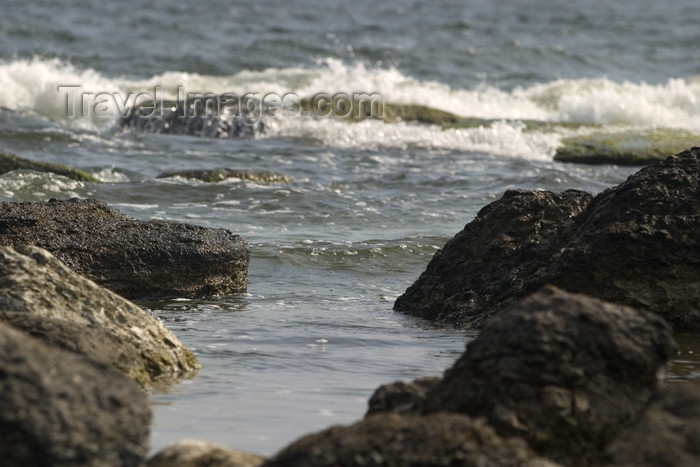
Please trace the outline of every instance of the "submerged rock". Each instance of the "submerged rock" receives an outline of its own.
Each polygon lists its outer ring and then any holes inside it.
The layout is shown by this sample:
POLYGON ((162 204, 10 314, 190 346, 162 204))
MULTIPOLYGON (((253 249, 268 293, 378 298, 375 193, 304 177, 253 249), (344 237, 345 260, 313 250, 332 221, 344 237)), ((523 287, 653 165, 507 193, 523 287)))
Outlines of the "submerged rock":
POLYGON ((231 449, 211 443, 197 440, 183 440, 160 451, 147 461, 146 467, 258 467, 264 462, 265 458, 261 456, 231 449))
POLYGON ((147 133, 186 135, 219 138, 251 138, 264 132, 265 126, 262 118, 265 112, 261 110, 260 101, 256 99, 240 98, 235 95, 212 95, 191 96, 186 100, 160 100, 149 102, 130 108, 127 114, 120 119, 120 127, 147 133))
POLYGON ((700 382, 694 381, 670 385, 653 398, 648 407, 637 422, 614 441, 608 448, 604 460, 610 463, 604 465, 625 467, 640 466, 657 467, 680 466, 695 466, 700 465, 700 396, 700 382))
POLYGON ((47 172, 59 175, 75 180, 89 182, 98 182, 98 179, 85 171, 68 167, 63 165, 54 163, 30 160, 0 150, 0 174, 4 174, 16 170, 31 170, 39 172, 47 172))
MULTIPOLYGON (((474 417, 485 417, 501 437, 521 437, 539 454, 567 465, 585 465, 595 460, 610 442, 636 419, 664 382, 667 362, 676 349, 669 326, 656 314, 606 302, 582 295, 569 293, 553 287, 547 287, 538 292, 518 301, 485 324, 480 334, 468 344, 467 350, 439 382, 431 384, 423 396, 414 398, 411 405, 398 405, 400 413, 427 414, 437 412, 458 412, 474 417)), ((385 407, 394 412, 393 392, 381 388, 374 394, 370 408, 385 407)))
POLYGON ((663 316, 678 330, 700 330, 700 157, 700 148, 693 148, 642 170, 623 183, 596 196, 576 191, 568 191, 560 194, 544 191, 509 191, 499 200, 488 205, 434 256, 424 273, 394 304, 396 310, 465 328, 478 328, 486 318, 499 311, 514 299, 525 295, 548 283, 573 291, 632 306, 649 309, 663 316))
POLYGON ((179 177, 197 180, 210 183, 220 182, 229 179, 234 178, 261 183, 289 183, 293 181, 293 177, 288 176, 272 172, 263 171, 238 170, 226 168, 217 168, 215 169, 196 169, 165 172, 158 175, 157 178, 162 178, 179 177))
POLYGON ((19 246, 14 249, 10 247, 0 247, 0 320, 24 330, 54 347, 73 351, 112 366, 131 377, 145 388, 155 383, 168 384, 180 377, 193 375, 200 366, 192 351, 157 319, 132 303, 72 271, 47 251, 31 246, 19 246))
POLYGON ((562 140, 563 146, 557 149, 554 157, 555 161, 590 164, 646 165, 661 160, 678 153, 685 149, 700 144, 700 136, 691 133, 684 130, 662 128, 658 129, 637 131, 629 130, 615 133, 603 132, 569 138, 562 140))
POLYGON ((301 438, 264 463, 265 467, 292 467, 296 466, 333 467, 387 466, 418 467, 426 466, 521 467, 554 467, 558 464, 536 457, 522 440, 501 438, 483 419, 474 419, 460 414, 435 414, 423 416, 403 416, 395 414, 377 414, 350 426, 338 426, 301 438))
POLYGON ((127 298, 198 297, 245 292, 247 287, 247 271, 249 259, 249 249, 244 239, 227 230, 208 228, 187 224, 159 221, 140 221, 124 215, 99 201, 78 199, 60 200, 53 199, 46 202, 0 203, 0 245, 15 245, 30 244, 47 249, 72 269, 105 287, 127 298))
POLYGON ((48 466, 119 466, 130 467, 142 465, 148 451, 148 439, 151 416, 147 396, 135 383, 109 367, 73 353, 46 346, 25 334, 4 324, 0 323, 0 434, 0 457, 2 465, 7 467, 48 466))
POLYGON ((455 124, 460 121, 460 117, 449 112, 429 107, 424 105, 414 104, 385 103, 378 94, 366 95, 361 98, 353 98, 340 94, 332 97, 322 93, 315 96, 301 99, 298 105, 301 115, 316 117, 329 117, 345 119, 353 121, 359 121, 371 118, 381 120, 387 123, 396 123, 408 121, 445 126, 455 124))

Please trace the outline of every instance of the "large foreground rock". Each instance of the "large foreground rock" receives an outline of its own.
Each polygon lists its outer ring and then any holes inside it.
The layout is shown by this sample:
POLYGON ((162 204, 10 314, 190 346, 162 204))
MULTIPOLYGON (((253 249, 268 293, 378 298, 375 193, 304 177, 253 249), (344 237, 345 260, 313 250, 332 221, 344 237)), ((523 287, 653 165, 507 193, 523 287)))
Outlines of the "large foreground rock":
POLYGON ((370 406, 374 414, 384 407, 404 413, 456 412, 478 417, 485 417, 501 436, 524 438, 538 454, 569 465, 583 465, 594 460, 617 435, 634 422, 664 381, 667 361, 676 349, 669 326, 656 314, 606 302, 593 298, 547 287, 537 293, 520 300, 485 324, 479 336, 469 343, 467 350, 439 383, 429 380, 423 397, 416 398, 413 407, 406 406, 404 393, 416 391, 377 390, 370 406))
POLYGON ((69 352, 47 347, 29 336, 0 322, 0 441, 0 464, 9 467, 44 466, 115 466, 134 467, 142 464, 148 451, 148 439, 150 420, 150 410, 145 393, 132 381, 110 367, 69 352))
POLYGON ((336 426, 319 433, 308 435, 295 442, 267 461, 263 467, 335 467, 394 466, 409 467, 438 466, 493 467, 555 467, 556 464, 536 456, 521 439, 502 439, 483 419, 474 419, 460 414, 438 414, 423 416, 404 416, 396 414, 378 414, 350 426, 336 426))
POLYGON ((208 228, 186 224, 160 221, 140 221, 124 215, 96 200, 69 199, 44 202, 0 203, 0 245, 35 245, 50 251, 73 270, 93 280, 97 283, 127 298, 150 298, 176 296, 208 296, 246 291, 249 250, 245 240, 227 230, 208 228))
POLYGON ((198 440, 184 440, 162 450, 148 460, 146 467, 258 467, 265 461, 264 456, 230 449, 216 444, 198 440))
POLYGON ((625 432, 608 447, 606 457, 611 466, 624 467, 646 466, 651 467, 685 466, 690 467, 700 465, 700 382, 695 381, 670 385, 653 398, 648 408, 634 426, 625 432))
POLYGON ((154 382, 169 383, 179 377, 193 374, 200 366, 192 352, 159 320, 132 303, 72 271, 47 251, 31 246, 18 246, 15 250, 11 247, 0 247, 0 320, 27 331, 50 345, 83 354, 112 366, 130 376, 146 388, 154 382))
POLYGON ((472 221, 436 254, 423 274, 395 303, 396 310, 465 328, 479 328, 484 321, 514 300, 550 283, 565 289, 636 307, 649 309, 663 316, 678 330, 700 330, 700 148, 693 148, 640 171, 621 184, 594 197, 583 192, 569 191, 560 194, 544 191, 509 191, 499 200, 484 207, 472 221))

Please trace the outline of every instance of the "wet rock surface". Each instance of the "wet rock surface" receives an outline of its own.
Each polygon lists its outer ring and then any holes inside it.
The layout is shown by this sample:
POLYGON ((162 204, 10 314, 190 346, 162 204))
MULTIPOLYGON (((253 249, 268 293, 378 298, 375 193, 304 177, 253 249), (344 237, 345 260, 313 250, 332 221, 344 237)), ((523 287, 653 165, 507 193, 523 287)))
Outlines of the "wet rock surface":
POLYGON ((148 460, 145 467, 258 467, 265 461, 264 457, 254 454, 231 449, 211 443, 197 440, 184 440, 162 450, 148 460))
POLYGON ((0 203, 0 245, 34 245, 50 251, 73 270, 93 280, 97 283, 127 298, 200 297, 245 292, 247 287, 247 270, 249 259, 249 249, 244 239, 224 229, 215 229, 185 224, 160 221, 140 221, 124 215, 101 202, 94 200, 71 199, 44 202, 0 203))
POLYGON ((395 310, 469 329, 479 328, 485 319, 502 309, 513 300, 550 283, 565 289, 636 307, 650 309, 664 317, 678 330, 700 330, 700 172, 700 148, 693 148, 637 172, 625 182, 594 197, 583 192, 509 191, 499 200, 484 207, 472 221, 436 254, 423 274, 395 303, 395 310))
POLYGON ((535 456, 522 440, 501 438, 483 419, 475 419, 459 414, 436 414, 421 416, 390 414, 377 414, 350 426, 338 426, 301 438, 264 463, 264 467, 276 467, 313 466, 317 467, 392 466, 456 466, 493 467, 523 466, 536 467, 553 467, 558 464, 535 456))
POLYGON ((49 347, 6 324, 0 323, 0 457, 2 465, 10 467, 43 466, 118 466, 131 467, 141 465, 148 451, 148 435, 150 420, 150 409, 145 393, 132 381, 108 366, 73 353, 49 347))
POLYGON ((230 179, 238 179, 260 183, 289 183, 293 181, 293 177, 267 171, 261 171, 241 170, 225 168, 216 168, 214 169, 196 169, 165 172, 158 175, 157 178, 162 178, 179 177, 198 180, 203 182, 212 183, 221 182, 230 179))
POLYGON ((174 100, 158 100, 130 108, 126 115, 120 119, 120 125, 124 128, 146 133, 170 134, 217 138, 237 138, 248 139, 264 132, 265 126, 263 119, 265 111, 261 111, 260 100, 243 98, 235 95, 218 95, 209 94, 200 96, 192 95, 188 99, 174 100))
MULTIPOLYGON (((416 398, 413 407, 399 406, 402 413, 458 412, 477 417, 485 417, 501 436, 523 438, 539 454, 567 465, 584 465, 595 460, 610 442, 636 419, 664 381, 667 361, 676 349, 669 326, 656 314, 606 302, 579 294, 572 294, 553 287, 547 287, 538 292, 518 301, 485 324, 479 336, 470 342, 465 353, 422 398, 416 398)), ((373 397, 376 407, 392 407, 391 392, 379 389, 373 397), (388 394, 389 402, 379 401, 388 394)))
POLYGON ((155 383, 168 385, 179 377, 192 375, 201 367, 191 350, 157 319, 134 304, 72 271, 47 251, 31 246, 18 246, 15 250, 11 247, 0 247, 0 320, 24 330, 55 347, 80 353, 111 366, 130 376, 145 388, 155 383))

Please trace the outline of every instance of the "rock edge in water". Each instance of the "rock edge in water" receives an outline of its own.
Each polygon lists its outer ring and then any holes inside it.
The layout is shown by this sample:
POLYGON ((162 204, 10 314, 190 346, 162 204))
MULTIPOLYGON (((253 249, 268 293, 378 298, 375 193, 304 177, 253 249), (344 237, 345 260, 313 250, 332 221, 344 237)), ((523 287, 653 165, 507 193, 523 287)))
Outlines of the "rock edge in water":
POLYGON ((124 215, 100 201, 79 199, 59 200, 54 199, 44 202, 0 203, 0 245, 12 246, 28 244, 47 249, 72 269, 120 295, 132 299, 176 297, 204 297, 247 292, 247 272, 250 254, 248 246, 243 238, 224 229, 207 228, 188 224, 162 221, 140 221, 124 215))
POLYGON ((293 181, 293 177, 268 171, 263 171, 241 170, 225 168, 217 168, 213 169, 199 169, 181 170, 161 173, 155 178, 162 178, 179 177, 198 180, 203 182, 212 183, 220 182, 233 178, 261 183, 289 183, 293 181))
POLYGON ((700 136, 691 133, 683 130, 662 128, 647 130, 630 130, 613 133, 603 132, 563 139, 563 146, 557 149, 554 157, 554 161, 590 164, 645 165, 665 159, 686 149, 700 144, 700 136))
POLYGON ((86 182, 98 182, 98 179, 85 171, 54 163, 26 159, 10 153, 0 150, 0 174, 4 174, 16 170, 31 170, 39 172, 45 172, 57 174, 74 180, 86 182))
POLYGON ((609 301, 652 310, 665 318, 678 330, 700 331, 700 163, 700 148, 693 148, 646 168, 629 177, 627 181, 596 196, 573 190, 563 192, 509 190, 498 200, 482 208, 475 219, 438 251, 419 278, 394 304, 395 310, 467 329, 478 329, 484 321, 517 298, 522 297, 548 283, 609 301))

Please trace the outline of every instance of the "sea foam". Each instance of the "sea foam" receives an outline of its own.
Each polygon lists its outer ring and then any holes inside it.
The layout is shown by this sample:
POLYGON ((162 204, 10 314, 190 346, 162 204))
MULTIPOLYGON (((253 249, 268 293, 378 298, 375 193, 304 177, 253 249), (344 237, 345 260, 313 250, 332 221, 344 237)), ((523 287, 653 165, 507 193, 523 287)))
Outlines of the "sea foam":
POLYGON ((126 77, 108 77, 93 69, 83 69, 58 59, 35 58, 0 61, 0 108, 31 113, 72 126, 90 127, 99 130, 115 124, 119 109, 112 107, 100 117, 70 118, 66 115, 66 91, 61 92, 58 86, 79 86, 83 92, 117 94, 125 101, 137 92, 150 93, 156 88, 163 99, 173 98, 183 92, 252 94, 259 96, 269 93, 281 95, 290 93, 302 98, 322 92, 328 94, 378 93, 385 102, 422 105, 450 112, 459 116, 491 120, 475 128, 447 128, 409 123, 387 124, 377 120, 352 123, 338 119, 278 116, 268 121, 267 132, 260 137, 307 138, 335 147, 367 149, 393 148, 400 149, 421 148, 425 149, 474 151, 528 158, 550 158, 563 138, 585 131, 564 126, 526 131, 520 120, 537 120, 555 123, 577 123, 611 125, 636 128, 678 128, 700 133, 700 79, 672 79, 660 84, 617 82, 604 78, 561 80, 504 90, 484 83, 471 89, 458 89, 436 81, 422 81, 406 75, 396 68, 371 67, 363 63, 348 64, 336 59, 324 59, 309 67, 271 68, 260 70, 242 70, 227 76, 218 76, 172 71, 137 80, 126 77))

